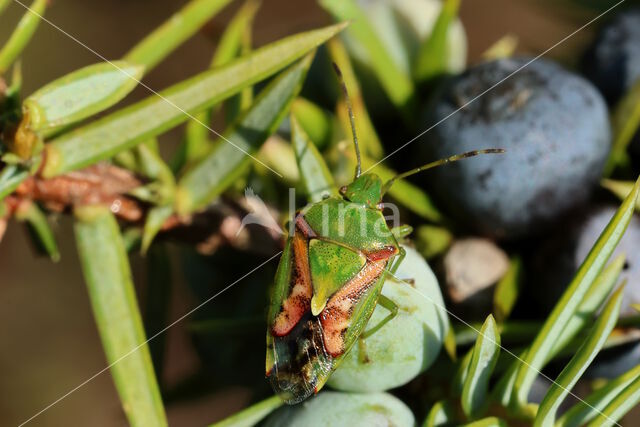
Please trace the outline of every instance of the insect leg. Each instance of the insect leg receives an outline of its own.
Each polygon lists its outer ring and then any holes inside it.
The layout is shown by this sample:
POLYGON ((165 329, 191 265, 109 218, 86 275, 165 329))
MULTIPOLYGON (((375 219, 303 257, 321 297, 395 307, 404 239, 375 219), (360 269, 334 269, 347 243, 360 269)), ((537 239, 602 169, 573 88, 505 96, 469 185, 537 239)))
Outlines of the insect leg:
POLYGON ((387 323, 393 319, 398 313, 399 307, 392 300, 385 296, 381 294, 378 300, 378 304, 387 309, 390 313, 376 325, 370 329, 364 332, 360 335, 360 339, 365 339, 371 336, 375 333, 387 323))
POLYGON ((394 227, 390 230, 396 240, 400 241, 411 234, 413 231, 413 227, 412 227, 408 225, 399 225, 401 226, 394 227))
POLYGON ((359 352, 359 363, 367 363, 369 360, 366 350, 366 345, 365 340, 374 334, 395 317, 398 313, 399 307, 392 300, 383 295, 379 295, 378 304, 387 309, 390 313, 375 326, 361 334, 358 340, 359 352))
POLYGON ((395 281, 396 283, 407 284, 411 286, 415 286, 415 278, 406 278, 402 279, 398 278, 395 274, 399 266, 406 256, 406 250, 400 245, 398 256, 393 262, 390 268, 385 273, 386 275, 385 280, 388 279, 395 281))
POLYGON ((399 266, 406 256, 406 250, 401 246, 400 245, 398 254, 396 258, 392 261, 392 265, 389 267, 387 276, 393 279, 395 278, 395 274, 399 266))

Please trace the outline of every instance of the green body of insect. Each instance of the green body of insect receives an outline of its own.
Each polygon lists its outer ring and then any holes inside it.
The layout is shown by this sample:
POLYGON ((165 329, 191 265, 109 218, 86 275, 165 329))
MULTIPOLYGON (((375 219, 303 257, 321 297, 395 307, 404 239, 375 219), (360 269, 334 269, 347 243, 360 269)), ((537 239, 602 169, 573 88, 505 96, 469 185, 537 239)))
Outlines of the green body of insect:
POLYGON ((267 375, 271 377, 274 389, 288 403, 299 402, 321 388, 337 365, 362 333, 377 304, 386 271, 400 252, 400 247, 377 205, 382 196, 382 183, 375 174, 361 176, 343 191, 344 198, 329 198, 310 206, 297 215, 293 234, 288 238, 278 271, 268 318, 269 328, 267 335, 267 375))
MULTIPOLYGON (((436 161, 397 176, 384 184, 376 174, 361 174, 357 139, 354 131, 354 140, 358 162, 355 181, 341 189, 342 197, 330 197, 307 207, 297 214, 277 271, 268 317, 266 372, 276 393, 287 403, 294 404, 319 391, 353 345, 375 332, 398 312, 395 304, 381 295, 382 286, 388 275, 392 276, 404 253, 397 240, 410 233, 410 227, 389 228, 383 215, 381 200, 395 180, 453 161, 483 153, 502 153, 499 149, 481 150, 463 154, 436 161), (366 326, 378 302, 389 310, 391 314, 379 324, 365 331, 366 326)), ((353 129, 353 113, 343 84, 353 129)))

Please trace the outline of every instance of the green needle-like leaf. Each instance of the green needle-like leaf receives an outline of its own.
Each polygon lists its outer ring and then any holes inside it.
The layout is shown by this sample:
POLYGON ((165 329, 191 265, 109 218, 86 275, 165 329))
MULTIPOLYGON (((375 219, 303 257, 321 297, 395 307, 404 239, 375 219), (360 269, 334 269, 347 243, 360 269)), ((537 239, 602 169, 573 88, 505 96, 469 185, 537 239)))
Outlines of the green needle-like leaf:
POLYGON ((613 132, 613 146, 609 158, 605 167, 604 176, 610 176, 616 166, 625 165, 629 160, 627 152, 627 148, 640 126, 640 78, 622 99, 615 108, 611 117, 613 132))
MULTIPOLYGON (((533 339, 541 327, 541 322, 537 321, 506 321, 498 324, 498 331, 500 334, 502 342, 516 342, 520 343, 529 341, 533 339)), ((463 324, 454 328, 455 332, 455 339, 458 346, 466 346, 474 343, 478 336, 478 331, 483 325, 473 322, 468 326, 463 324)))
POLYGON ((578 381, 587 368, 601 349, 616 323, 621 305, 624 286, 614 293, 605 307, 598 317, 591 331, 583 344, 576 352, 574 356, 561 372, 556 380, 551 386, 541 403, 533 427, 554 425, 556 413, 561 403, 578 381))
MULTIPOLYGON (((147 73, 173 52, 188 39, 194 35, 204 24, 215 16, 217 12, 228 4, 231 0, 197 0, 190 2, 152 33, 132 48, 125 58, 147 66, 145 72, 147 73)), ((187 161, 193 158, 195 149, 191 144, 195 142, 203 146, 207 141, 210 118, 208 112, 204 111, 195 115, 195 119, 189 122, 186 133, 185 145, 178 152, 181 157, 175 160, 172 164, 177 172, 187 161)), ((203 154, 199 150, 196 155, 203 154)))
POLYGON ((255 425, 265 417, 283 404, 282 400, 277 396, 272 396, 245 409, 223 420, 210 425, 210 427, 250 427, 255 425))
POLYGON ((494 43, 482 54, 482 58, 486 61, 492 61, 500 59, 512 57, 515 52, 518 46, 519 41, 518 37, 514 34, 506 34, 494 43))
POLYGON ((141 244, 142 234, 142 230, 138 227, 130 227, 123 230, 122 235, 123 243, 125 247, 127 253, 131 253, 135 249, 139 248, 141 244))
POLYGON ((438 401, 433 406, 429 412, 422 426, 423 427, 442 427, 455 424, 456 419, 455 414, 455 408, 450 401, 438 401))
POLYGON ((42 211, 35 203, 28 201, 24 201, 19 206, 15 214, 16 219, 27 223, 38 247, 51 258, 52 261, 59 262, 60 255, 54 234, 47 220, 46 216, 42 211))
MULTIPOLYGON (((248 109, 253 101, 253 87, 250 86, 245 88, 237 95, 227 100, 224 107, 225 117, 225 123, 229 124, 234 122, 239 115, 248 109)), ((253 34, 251 25, 247 25, 242 35, 241 46, 239 53, 240 56, 248 56, 253 49, 253 44, 252 40, 253 34)))
POLYGON ((579 307, 568 322, 548 355, 548 360, 552 359, 574 339, 579 332, 592 323, 592 319, 611 293, 617 283, 624 266, 626 257, 623 255, 619 255, 605 267, 590 287, 579 307))
MULTIPOLYGON (((230 62, 240 54, 244 36, 246 36, 247 31, 251 26, 260 5, 259 1, 251 0, 247 0, 227 25, 221 37, 211 62, 211 68, 215 68, 220 67, 230 62)), ((206 152, 210 145, 208 139, 209 131, 203 124, 209 124, 211 120, 211 111, 202 111, 196 115, 194 120, 188 122, 185 135, 184 157, 178 166, 182 166, 202 157, 206 152)))
POLYGON ((496 417, 489 417, 483 419, 462 425, 461 427, 507 427, 507 423, 504 421, 496 417))
POLYGON ((460 6, 461 0, 445 0, 442 5, 442 9, 434 25, 433 30, 429 38, 422 44, 416 58, 414 68, 414 78, 420 82, 425 82, 446 72, 448 59, 447 42, 448 34, 450 26, 457 16, 460 6))
POLYGON ((302 183, 308 196, 310 202, 317 202, 322 200, 326 195, 339 196, 339 193, 336 187, 330 172, 322 157, 315 146, 310 140, 296 119, 295 116, 291 115, 291 125, 292 143, 295 152, 302 183))
POLYGON ((10 165, 5 166, 0 175, 0 200, 2 200, 8 195, 12 193, 20 184, 22 182, 30 176, 30 171, 18 165, 10 165))
POLYGON ((548 355, 569 321, 580 305, 585 295, 613 252, 627 227, 632 217, 640 188, 640 178, 631 192, 624 201, 593 247, 560 300, 544 324, 540 332, 529 348, 518 372, 514 388, 513 404, 517 407, 524 408, 527 402, 527 398, 531 387, 536 377, 548 359, 548 355))
MULTIPOLYGON (((634 183, 633 181, 623 181, 607 179, 603 179, 600 185, 608 190, 621 200, 625 200, 624 199, 631 191, 633 189, 634 183)), ((636 211, 640 211, 640 198, 636 204, 636 211)))
POLYGON ((255 16, 260 6, 260 0, 247 0, 226 26, 218 44, 214 55, 211 62, 211 67, 213 68, 221 66, 229 62, 237 56, 241 49, 244 34, 247 28, 251 27, 255 16))
POLYGON ((89 206, 76 209, 75 232, 79 255, 95 318, 112 375, 124 409, 130 424, 134 426, 166 426, 167 422, 148 347, 136 298, 127 256, 116 220, 107 207, 95 206, 89 206))
POLYGON ((640 377, 638 377, 626 387, 605 407, 601 413, 596 414, 595 419, 588 424, 588 427, 608 427, 613 425, 629 411, 635 407, 640 400, 640 377))
POLYGON ((282 73, 261 92, 250 109, 242 116, 231 130, 225 133, 225 137, 246 152, 243 152, 228 144, 220 143, 199 163, 187 172, 179 181, 176 197, 176 209, 179 214, 188 214, 204 207, 219 195, 241 175, 252 159, 244 153, 254 154, 269 136, 275 131, 287 113, 292 102, 300 90, 313 55, 308 56, 282 73))
MULTIPOLYGON (((582 340, 571 349, 575 340, 572 340, 584 326, 591 323, 593 317, 614 286, 621 272, 625 257, 621 255, 608 266, 594 282, 580 306, 566 325, 546 359, 548 361, 557 356, 572 356, 581 344, 582 340)), ((514 361, 498 383, 493 392, 493 400, 497 401, 506 406, 510 404, 516 377, 527 350, 518 356, 518 360, 514 361)), ((510 334, 515 333, 519 336, 528 335, 532 325, 537 332, 540 328, 534 324, 515 328, 510 334)), ((609 337, 604 345, 605 349, 614 344, 616 340, 609 337)), ((530 408, 516 408, 527 413, 530 408)))
POLYGON ((24 109, 29 119, 29 129, 45 136, 49 135, 63 127, 80 121, 112 106, 121 100, 135 88, 143 73, 143 67, 131 64, 124 61, 116 61, 112 63, 100 63, 88 66, 73 72, 48 84, 31 95, 24 102, 24 109))
MULTIPOLYGON (((260 5, 260 1, 247 0, 225 27, 211 62, 211 68, 220 67, 230 62, 241 53, 243 38, 251 25, 260 5)), ((202 111, 195 115, 195 119, 188 122, 185 134, 185 141, 181 151, 182 158, 177 160, 174 169, 178 170, 197 159, 202 158, 210 147, 209 130, 203 124, 210 124, 212 111, 202 111)), ((249 87, 243 90, 251 90, 249 87)))
POLYGON ((487 404, 489 381, 494 368, 497 362, 500 350, 500 337, 493 316, 489 314, 481 330, 473 350, 473 353, 466 378, 464 382, 462 397, 462 406, 463 410, 468 417, 475 417, 480 414, 487 404))
POLYGON ((43 177, 48 178, 78 169, 108 158, 119 152, 130 148, 141 142, 156 136, 189 119, 193 114, 206 109, 231 96, 250 85, 265 78, 293 62, 342 30, 346 24, 339 24, 288 37, 256 50, 249 55, 241 58, 223 67, 207 71, 163 91, 160 95, 152 95, 147 99, 56 139, 46 146, 47 160, 42 172, 43 177))
POLYGON ((443 254, 450 246, 453 240, 453 236, 447 228, 430 225, 422 225, 415 230, 414 239, 418 251, 428 260, 443 254))
POLYGON ((25 13, 7 42, 5 43, 0 51, 0 74, 6 73, 9 68, 13 63, 21 54, 31 39, 37 28, 41 20, 40 16, 44 14, 48 0, 34 0, 29 9, 25 13))
POLYGON ((142 65, 149 71, 153 68, 186 40, 192 36, 221 9, 232 0, 193 0, 171 17, 162 25, 139 43, 125 55, 124 59, 132 63, 142 65))
POLYGON ((457 359, 457 347, 455 334, 452 327, 448 329, 445 336, 443 342, 443 347, 445 351, 451 360, 455 362, 457 359))
POLYGON ((155 147, 157 147, 157 141, 153 139, 146 144, 140 144, 134 154, 136 155, 138 162, 138 168, 136 171, 140 174, 150 179, 156 180, 168 186, 175 186, 175 178, 170 168, 164 161, 155 147))
POLYGON ((20 101, 20 94, 22 89, 23 77, 22 62, 19 60, 14 63, 11 75, 11 84, 6 90, 5 94, 6 98, 11 100, 17 105, 20 101))
POLYGON ((7 7, 8 7, 11 2, 12 4, 12 0, 0 0, 0 13, 4 12, 7 7))
POLYGON ((157 150, 157 142, 154 138, 146 143, 140 144, 132 150, 119 153, 114 157, 114 161, 118 164, 152 181, 148 184, 139 187, 129 192, 129 194, 142 200, 151 203, 159 205, 169 205, 173 202, 175 193, 175 178, 172 171, 162 158, 157 150))
POLYGON ((281 178, 286 184, 295 185, 300 181, 300 176, 294 150, 290 142, 286 141, 275 133, 266 140, 258 152, 256 157, 264 164, 255 164, 255 171, 262 176, 268 175, 272 175, 274 171, 281 176, 281 178))
POLYGON ((471 348, 463 357, 460 361, 457 368, 456 373, 453 379, 452 387, 452 391, 455 396, 461 396, 468 376, 470 365, 473 355, 473 348, 471 348))
MULTIPOLYGON (((625 258, 622 254, 609 264, 599 275, 589 289, 579 307, 565 326, 548 354, 545 361, 549 361, 560 354, 563 349, 567 348, 576 336, 584 327, 592 322, 592 318, 615 286, 624 265, 625 258)), ((498 401, 505 406, 509 404, 516 375, 521 364, 520 360, 516 360, 502 377, 493 392, 494 400, 498 401)), ((540 325, 532 324, 503 324, 500 331, 503 338, 510 335, 520 337, 534 335, 539 331, 540 325)), ((467 338, 459 333, 460 345, 464 345, 467 338)), ((521 354, 518 358, 523 359, 525 355, 521 354)))
MULTIPOLYGON (((359 137, 360 149, 367 156, 375 160, 381 159, 384 154, 383 147, 371 120, 364 101, 359 84, 354 71, 346 49, 339 39, 335 38, 327 43, 328 50, 332 60, 340 69, 352 103, 356 130, 359 137)), ((337 115, 342 125, 344 135, 351 135, 351 126, 345 99, 341 99, 338 103, 337 110, 337 115)))
POLYGON ((520 362, 524 357, 526 353, 526 350, 520 354, 516 354, 517 357, 500 379, 494 388, 491 393, 491 400, 497 402, 506 408, 510 403, 517 373, 520 366, 520 362))
POLYGON ((157 234, 161 231, 164 224, 171 216, 174 212, 172 205, 164 205, 151 208, 147 213, 143 230, 141 245, 141 250, 144 255, 148 250, 157 234))
POLYGON ((578 427, 584 425, 593 419, 629 385, 635 380, 640 378, 640 365, 637 366, 618 377, 609 381, 603 386, 588 396, 582 401, 576 404, 557 420, 556 427, 578 427))
POLYGON ((521 261, 519 257, 511 259, 509 269, 502 279, 497 284, 494 293, 493 301, 494 313, 498 321, 501 322, 508 318, 517 300, 519 292, 519 285, 521 266, 521 261))
POLYGON ((407 115, 412 114, 411 109, 414 102, 414 88, 411 78, 396 64, 377 34, 366 15, 354 0, 320 0, 320 5, 326 9, 337 20, 341 21, 352 20, 353 22, 348 31, 364 48, 369 56, 374 73, 394 105, 407 115))
POLYGON ((305 98, 299 97, 294 102, 291 108, 292 113, 311 141, 321 150, 330 144, 333 132, 333 120, 331 115, 320 107, 305 98))
MULTIPOLYGON (((620 255, 607 265, 594 281, 576 311, 566 324, 553 346, 546 356, 546 361, 550 361, 555 357, 561 355, 563 351, 569 348, 577 334, 590 324, 597 311, 610 294, 617 282, 625 262, 625 255, 620 255)), ((520 361, 516 359, 500 380, 493 392, 494 399, 506 406, 510 403, 515 378, 521 365, 520 361)), ((534 335, 540 330, 540 326, 533 323, 520 325, 503 324, 500 332, 503 338, 509 335, 521 337, 534 335)), ((519 355, 519 359, 524 359, 524 352, 519 355)), ((575 354, 575 350, 570 350, 569 355, 575 354)), ((460 345, 465 344, 464 339, 460 345)))

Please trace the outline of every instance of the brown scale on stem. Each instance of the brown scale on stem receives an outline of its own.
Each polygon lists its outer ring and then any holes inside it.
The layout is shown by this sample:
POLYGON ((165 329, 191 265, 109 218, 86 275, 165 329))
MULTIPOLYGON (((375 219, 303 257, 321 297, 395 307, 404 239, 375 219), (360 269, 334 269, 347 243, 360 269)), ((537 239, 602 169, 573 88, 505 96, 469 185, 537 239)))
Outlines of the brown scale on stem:
MULTIPOLYGON (((21 183, 15 191, 4 199, 5 215, 0 218, 0 241, 8 220, 24 202, 36 202, 50 212, 58 213, 69 212, 78 206, 95 204, 108 205, 121 222, 139 226, 144 222, 149 205, 128 195, 128 192, 146 183, 145 181, 128 170, 106 163, 101 163, 81 170, 49 179, 44 179, 38 173, 21 183)), ((172 216, 165 221, 160 237, 194 246, 199 253, 212 254, 221 246, 231 246, 240 250, 249 250, 264 254, 270 254, 282 248, 281 236, 275 235, 262 227, 250 225, 241 231, 241 218, 248 213, 247 208, 237 201, 226 199, 207 207, 204 211, 188 216, 172 216)))
POLYGON ((56 212, 61 212, 77 206, 102 204, 109 206, 113 213, 123 220, 131 222, 139 221, 143 216, 145 210, 140 202, 126 195, 126 193, 142 185, 142 181, 129 171, 107 164, 98 164, 75 172, 45 180, 37 176, 30 177, 19 185, 14 193, 14 197, 40 202, 49 210, 56 212))

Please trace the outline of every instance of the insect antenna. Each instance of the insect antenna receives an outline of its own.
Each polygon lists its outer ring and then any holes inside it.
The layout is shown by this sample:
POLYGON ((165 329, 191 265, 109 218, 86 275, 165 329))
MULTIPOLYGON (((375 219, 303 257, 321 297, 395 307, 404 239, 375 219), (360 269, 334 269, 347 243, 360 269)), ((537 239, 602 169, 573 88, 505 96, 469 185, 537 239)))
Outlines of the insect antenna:
POLYGON ((355 178, 360 177, 361 173, 361 157, 358 140, 356 132, 355 123, 355 119, 351 102, 345 82, 341 71, 337 64, 334 61, 332 64, 336 74, 347 105, 348 112, 352 134, 353 139, 355 148, 357 163, 356 167, 355 178))
POLYGON ((443 165, 479 155, 488 154, 501 154, 506 151, 503 149, 492 148, 492 149, 475 150, 455 155, 431 162, 416 168, 397 175, 387 181, 384 185, 382 190, 382 194, 386 193, 396 180, 405 178, 423 171, 435 168, 443 165))

